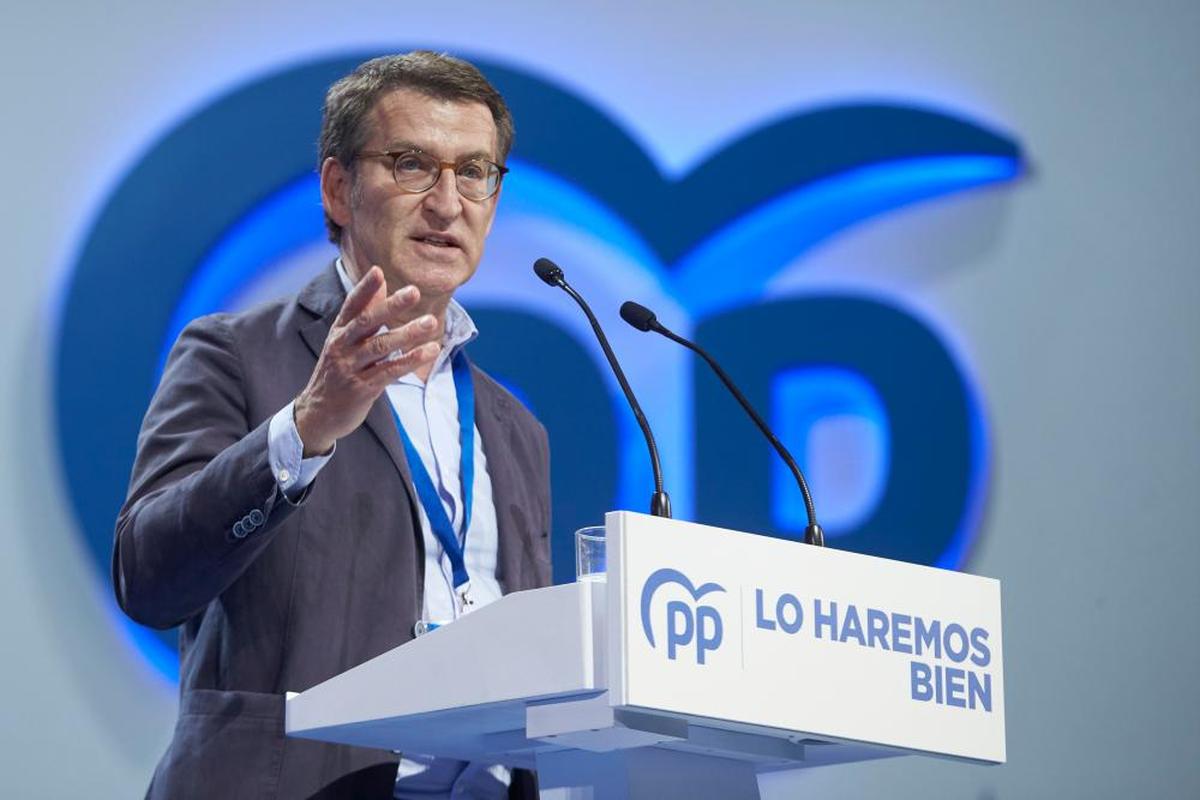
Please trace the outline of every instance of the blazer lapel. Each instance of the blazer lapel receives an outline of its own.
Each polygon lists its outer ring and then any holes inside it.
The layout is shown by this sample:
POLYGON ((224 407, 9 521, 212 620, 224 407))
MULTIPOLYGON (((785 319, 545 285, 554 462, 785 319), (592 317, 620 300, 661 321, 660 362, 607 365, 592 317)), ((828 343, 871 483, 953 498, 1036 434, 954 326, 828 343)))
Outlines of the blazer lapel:
POLYGON ((498 536, 496 578, 504 594, 527 586, 521 586, 522 528, 527 526, 528 521, 517 519, 519 492, 515 474, 507 458, 501 456, 510 449, 510 438, 512 434, 512 411, 509 397, 495 389, 487 378, 473 365, 472 369, 477 396, 476 421, 486 455, 496 517, 498 536))
POLYGON ((365 421, 365 426, 375 437, 387 452, 402 477, 411 503, 415 504, 417 500, 412 491, 412 479, 391 407, 385 393, 381 395, 373 404, 365 421))

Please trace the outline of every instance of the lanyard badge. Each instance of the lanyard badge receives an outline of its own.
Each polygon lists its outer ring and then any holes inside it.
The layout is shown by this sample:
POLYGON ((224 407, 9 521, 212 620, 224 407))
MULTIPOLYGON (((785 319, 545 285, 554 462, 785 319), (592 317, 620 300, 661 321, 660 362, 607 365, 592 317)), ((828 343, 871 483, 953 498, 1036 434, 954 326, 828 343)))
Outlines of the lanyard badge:
POLYGON ((461 613, 466 613, 474 609, 474 601, 470 593, 470 580, 460 586, 455 586, 455 593, 458 603, 458 608, 461 613))

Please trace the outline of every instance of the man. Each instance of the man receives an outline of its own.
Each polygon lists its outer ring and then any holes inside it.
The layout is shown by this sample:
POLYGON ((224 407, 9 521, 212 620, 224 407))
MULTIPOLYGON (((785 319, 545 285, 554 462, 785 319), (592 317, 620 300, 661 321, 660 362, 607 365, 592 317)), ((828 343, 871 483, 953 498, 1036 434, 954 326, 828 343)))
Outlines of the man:
POLYGON ((149 798, 382 798, 418 796, 534 796, 532 776, 492 767, 287 739, 283 735, 283 694, 309 687, 409 640, 418 621, 446 622, 508 592, 549 583, 548 450, 545 431, 517 401, 465 358, 463 346, 476 332, 452 294, 475 274, 494 215, 514 129, 503 99, 473 66, 448 56, 416 52, 367 62, 329 89, 320 139, 321 193, 331 240, 339 245, 340 258, 294 297, 234 315, 216 315, 195 321, 179 336, 143 425, 128 497, 118 520, 113 561, 115 591, 122 607, 134 620, 160 628, 181 625, 181 708, 172 743, 155 773, 149 798))

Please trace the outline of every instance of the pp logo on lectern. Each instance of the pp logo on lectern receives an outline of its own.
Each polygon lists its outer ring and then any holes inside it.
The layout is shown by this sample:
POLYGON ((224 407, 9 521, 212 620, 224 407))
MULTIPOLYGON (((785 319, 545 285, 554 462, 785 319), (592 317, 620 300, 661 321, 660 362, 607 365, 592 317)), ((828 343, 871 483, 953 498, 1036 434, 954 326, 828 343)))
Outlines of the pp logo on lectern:
POLYGON ((665 605, 665 620, 667 657, 675 661, 678 648, 694 644, 696 663, 704 665, 706 654, 719 648, 723 639, 723 622, 719 612, 714 606, 698 603, 701 598, 712 592, 726 592, 718 583, 710 582, 696 587, 688 577, 679 571, 671 568, 662 568, 652 573, 645 582, 641 597, 641 618, 645 636, 652 647, 657 648, 651 616, 653 596, 660 588, 673 584, 681 586, 688 594, 692 602, 678 599, 669 599, 665 605))

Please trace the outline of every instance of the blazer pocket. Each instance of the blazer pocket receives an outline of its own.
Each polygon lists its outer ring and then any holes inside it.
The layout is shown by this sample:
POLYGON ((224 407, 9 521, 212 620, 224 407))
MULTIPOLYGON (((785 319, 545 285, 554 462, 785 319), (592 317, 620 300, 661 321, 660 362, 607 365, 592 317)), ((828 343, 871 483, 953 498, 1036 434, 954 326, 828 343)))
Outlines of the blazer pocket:
POLYGON ((229 798, 233 800, 262 800, 276 797, 283 749, 284 699, 282 695, 247 692, 207 690, 189 690, 182 696, 179 717, 171 744, 156 772, 147 799, 229 798))

